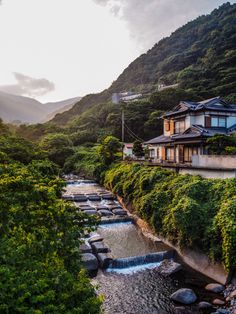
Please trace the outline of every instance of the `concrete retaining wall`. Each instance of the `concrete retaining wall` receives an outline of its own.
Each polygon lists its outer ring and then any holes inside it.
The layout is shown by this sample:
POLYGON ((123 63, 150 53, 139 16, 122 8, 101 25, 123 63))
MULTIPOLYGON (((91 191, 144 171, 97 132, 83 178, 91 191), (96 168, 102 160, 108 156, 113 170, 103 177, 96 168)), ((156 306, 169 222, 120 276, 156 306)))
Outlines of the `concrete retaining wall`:
MULTIPOLYGON (((175 250, 183 261, 185 263, 195 270, 212 279, 222 284, 227 284, 230 280, 230 276, 225 270, 222 264, 218 263, 214 263, 209 259, 207 255, 201 252, 188 249, 182 249, 178 246, 174 245, 168 240, 157 235, 155 233, 147 223, 136 215, 133 214, 134 220, 136 224, 142 231, 145 236, 155 241, 161 241, 167 245, 175 250)), ((117 196, 119 201, 126 210, 132 214, 133 210, 132 204, 128 204, 124 202, 124 201, 121 197, 117 196)))
POLYGON ((236 156, 234 155, 193 155, 192 158, 192 166, 195 167, 218 168, 221 169, 236 169, 236 156))

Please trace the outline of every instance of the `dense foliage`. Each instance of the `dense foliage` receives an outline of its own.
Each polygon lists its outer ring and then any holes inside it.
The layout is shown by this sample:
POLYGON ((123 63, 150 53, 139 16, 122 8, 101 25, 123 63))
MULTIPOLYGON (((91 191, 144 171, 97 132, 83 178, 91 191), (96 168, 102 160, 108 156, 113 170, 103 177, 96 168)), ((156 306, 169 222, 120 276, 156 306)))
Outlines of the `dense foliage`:
POLYGON ((88 232, 93 230, 94 220, 83 214, 76 212, 74 207, 60 199, 61 193, 64 183, 57 175, 59 169, 45 157, 45 153, 40 151, 40 148, 27 141, 10 135, 2 125, 0 129, 0 183, 0 274, 1 278, 0 289, 0 313, 100 313, 100 301, 95 294, 94 290, 81 266, 79 247, 81 238, 88 232))
POLYGON ((105 185, 126 200, 132 203, 136 212, 152 226, 156 232, 165 237, 174 243, 184 247, 188 247, 201 250, 209 255, 211 259, 215 260, 222 261, 227 270, 236 269, 236 179, 204 179, 199 176, 183 175, 179 175, 172 171, 154 167, 149 167, 133 163, 129 164, 124 163, 122 164, 117 164, 107 171, 105 177, 105 185))
POLYGON ((147 53, 143 54, 130 64, 112 85, 101 93, 88 95, 76 104, 73 108, 66 112, 57 115, 53 120, 57 125, 64 125, 70 120, 93 106, 110 101, 112 93, 124 91, 130 91, 148 93, 156 91, 159 84, 163 84, 168 85, 178 83, 180 88, 182 88, 205 99, 219 95, 226 98, 231 102, 236 102, 236 96, 235 92, 236 82, 236 70, 235 66, 236 62, 236 4, 225 3, 209 15, 201 16, 178 29, 168 37, 163 39, 152 48, 147 53))
POLYGON ((218 134, 212 137, 207 140, 207 146, 211 154, 222 155, 236 155, 236 135, 228 136, 220 134, 218 134))

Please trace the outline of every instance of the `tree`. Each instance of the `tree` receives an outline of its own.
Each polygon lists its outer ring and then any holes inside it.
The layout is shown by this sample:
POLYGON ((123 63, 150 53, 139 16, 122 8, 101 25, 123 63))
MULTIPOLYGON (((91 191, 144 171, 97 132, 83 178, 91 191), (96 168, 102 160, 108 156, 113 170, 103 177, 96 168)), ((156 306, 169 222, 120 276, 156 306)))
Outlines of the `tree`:
POLYGON ((120 140, 113 136, 107 136, 98 147, 98 153, 101 159, 104 163, 106 165, 108 165, 115 161, 115 160, 118 156, 118 152, 119 152, 121 148, 121 145, 120 140))
POLYGON ((138 158, 140 158, 144 156, 144 150, 142 144, 142 142, 138 140, 136 140, 133 145, 133 154, 138 158))
POLYGON ((72 141, 70 139, 67 135, 60 133, 57 134, 50 134, 43 137, 40 143, 40 145, 41 149, 45 150, 48 155, 49 159, 57 164, 62 168, 67 158, 73 154, 74 152, 72 141))
POLYGON ((224 155, 224 154, 228 155, 232 155, 236 154, 236 137, 234 136, 229 136, 220 134, 216 134, 216 135, 206 140, 208 145, 207 148, 209 149, 210 153, 220 155, 224 155))

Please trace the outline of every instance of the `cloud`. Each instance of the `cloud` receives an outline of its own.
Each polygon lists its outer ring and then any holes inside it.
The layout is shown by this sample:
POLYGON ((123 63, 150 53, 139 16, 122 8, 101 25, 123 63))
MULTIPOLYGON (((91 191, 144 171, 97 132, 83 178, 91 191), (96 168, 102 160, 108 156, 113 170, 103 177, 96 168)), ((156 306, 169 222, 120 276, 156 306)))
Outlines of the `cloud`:
POLYGON ((189 21, 194 19, 200 15, 210 13, 212 10, 225 2, 224 0, 167 0, 92 0, 97 4, 108 7, 113 14, 126 22, 131 36, 144 50, 150 48, 162 38, 170 35, 175 30, 189 21))
POLYGON ((13 74, 17 82, 16 84, 0 86, 0 90, 11 94, 34 97, 39 97, 44 95, 56 89, 54 83, 44 78, 38 78, 40 79, 30 77, 20 73, 14 72, 13 74))

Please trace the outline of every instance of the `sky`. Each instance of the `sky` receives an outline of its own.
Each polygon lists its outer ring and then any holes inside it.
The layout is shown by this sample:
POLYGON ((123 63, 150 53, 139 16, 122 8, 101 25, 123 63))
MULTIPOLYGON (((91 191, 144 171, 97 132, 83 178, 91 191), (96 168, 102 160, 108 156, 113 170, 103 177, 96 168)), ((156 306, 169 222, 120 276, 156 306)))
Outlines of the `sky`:
MULTIPOLYGON (((0 0, 0 36, 1 40, 0 61, 0 90, 14 94, 32 97, 44 102, 51 101, 56 101, 102 91, 110 85, 135 58, 149 49, 162 38, 168 36, 177 28, 203 14, 207 14, 226 1, 216 0, 83 0, 0 0)), ((230 2, 235 4, 236 0, 230 2)))

